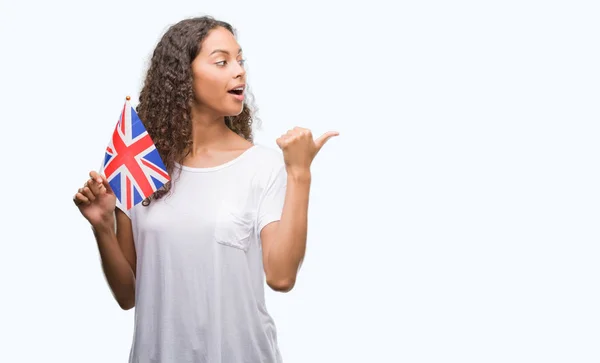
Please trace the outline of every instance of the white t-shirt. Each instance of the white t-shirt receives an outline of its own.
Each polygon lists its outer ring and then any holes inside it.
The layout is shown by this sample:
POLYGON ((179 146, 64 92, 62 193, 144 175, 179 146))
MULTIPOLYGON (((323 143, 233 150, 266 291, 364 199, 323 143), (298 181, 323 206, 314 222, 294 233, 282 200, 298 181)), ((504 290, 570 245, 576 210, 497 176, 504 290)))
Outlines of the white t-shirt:
POLYGON ((282 363, 274 321, 267 311, 264 296, 265 279, 263 270, 260 231, 269 223, 280 219, 284 201, 287 177, 282 154, 277 150, 258 145, 254 145, 237 158, 220 166, 208 168, 194 168, 178 165, 172 176, 172 192, 146 206, 139 204, 126 213, 131 218, 137 257, 135 318, 134 333, 129 363, 282 363))

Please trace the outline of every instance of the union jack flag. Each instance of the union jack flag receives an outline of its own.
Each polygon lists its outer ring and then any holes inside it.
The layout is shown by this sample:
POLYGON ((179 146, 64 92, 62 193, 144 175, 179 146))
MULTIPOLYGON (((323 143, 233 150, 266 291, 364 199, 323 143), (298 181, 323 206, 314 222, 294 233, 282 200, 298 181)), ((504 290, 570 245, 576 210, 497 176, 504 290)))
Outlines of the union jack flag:
POLYGON ((152 194, 171 179, 162 160, 151 138, 137 114, 129 102, 128 96, 111 139, 106 149, 103 165, 104 174, 121 205, 128 210, 152 194))

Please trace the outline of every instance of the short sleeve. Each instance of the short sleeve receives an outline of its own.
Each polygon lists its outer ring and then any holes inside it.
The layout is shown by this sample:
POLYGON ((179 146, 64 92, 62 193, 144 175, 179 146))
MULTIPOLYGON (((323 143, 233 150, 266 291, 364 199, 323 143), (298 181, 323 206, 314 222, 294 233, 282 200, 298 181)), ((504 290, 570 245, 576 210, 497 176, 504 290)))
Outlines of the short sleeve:
POLYGON ((257 220, 258 233, 260 233, 264 227, 270 223, 281 219, 285 197, 287 184, 287 174, 284 164, 274 170, 270 176, 261 197, 259 201, 257 220))

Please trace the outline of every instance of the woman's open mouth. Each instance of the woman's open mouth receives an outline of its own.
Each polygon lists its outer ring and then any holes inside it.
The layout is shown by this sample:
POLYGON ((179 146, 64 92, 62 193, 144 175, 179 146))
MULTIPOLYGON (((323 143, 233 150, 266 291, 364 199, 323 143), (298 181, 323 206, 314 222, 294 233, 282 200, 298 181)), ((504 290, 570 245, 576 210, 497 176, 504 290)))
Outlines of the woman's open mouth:
POLYGON ((239 85, 241 86, 236 86, 236 87, 228 91, 234 98, 240 101, 242 101, 244 100, 244 96, 245 86, 243 85, 239 85))

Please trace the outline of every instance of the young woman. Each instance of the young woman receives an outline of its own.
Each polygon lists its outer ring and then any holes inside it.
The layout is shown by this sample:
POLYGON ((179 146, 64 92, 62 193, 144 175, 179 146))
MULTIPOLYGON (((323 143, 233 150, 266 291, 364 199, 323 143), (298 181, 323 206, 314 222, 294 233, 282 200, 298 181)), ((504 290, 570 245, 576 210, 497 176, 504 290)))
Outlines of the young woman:
POLYGON ((74 197, 74 202, 91 225, 98 245, 104 273, 116 300, 122 309, 135 308, 135 330, 129 361, 133 363, 234 363, 243 362, 262 363, 281 362, 274 323, 265 306, 264 283, 276 291, 286 292, 293 288, 298 270, 305 253, 311 162, 326 141, 338 133, 329 132, 314 140, 309 130, 295 127, 276 141, 282 152, 252 143, 252 111, 246 101, 246 77, 241 49, 230 24, 208 17, 183 20, 171 27, 156 46, 141 94, 137 111, 156 146, 171 177, 171 181, 149 198, 127 211, 121 207, 104 176, 94 172, 74 197))

